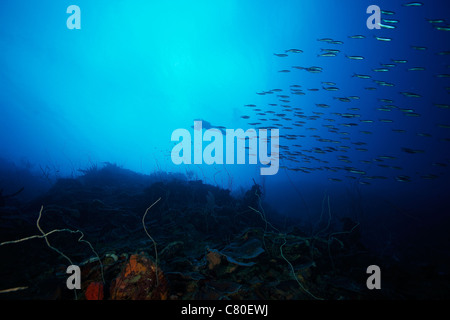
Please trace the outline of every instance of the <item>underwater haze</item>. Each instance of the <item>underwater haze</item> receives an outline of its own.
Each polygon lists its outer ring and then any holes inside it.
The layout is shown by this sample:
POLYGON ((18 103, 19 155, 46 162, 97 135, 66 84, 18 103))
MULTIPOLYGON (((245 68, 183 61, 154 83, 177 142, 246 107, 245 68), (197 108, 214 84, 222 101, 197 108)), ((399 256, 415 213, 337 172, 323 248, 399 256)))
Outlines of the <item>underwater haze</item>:
MULTIPOLYGON (((148 1, 1 1, 0 2, 0 202, 4 242, 38 234, 35 223, 41 205, 63 214, 79 212, 76 222, 72 216, 50 226, 83 230, 102 258, 108 253, 132 255, 148 238, 120 243, 119 230, 109 238, 101 236, 124 223, 108 227, 92 227, 102 219, 91 211, 96 200, 108 207, 108 219, 114 220, 118 211, 137 217, 137 229, 142 213, 161 196, 150 230, 161 227, 153 236, 161 251, 174 243, 166 234, 177 234, 177 226, 164 225, 164 214, 173 214, 172 220, 192 225, 192 232, 182 231, 185 256, 207 262, 195 281, 217 281, 245 269, 249 282, 224 292, 211 285, 177 296, 181 299, 282 299, 449 298, 450 237, 450 7, 446 1, 308 1, 304 0, 148 1), (351 269, 353 260, 362 271, 360 254, 370 258, 365 265, 378 264, 391 281, 389 291, 372 297, 365 287, 365 272, 352 280, 330 280, 335 289, 331 290, 311 275, 351 269), (285 268, 278 271, 291 286, 283 296, 254 291, 253 263, 268 265, 272 258, 285 268), (269 242, 282 251, 282 240, 295 252, 304 236, 318 245, 306 259, 269 251, 269 242), (227 159, 230 130, 254 130, 256 136, 246 140, 246 148, 232 147, 235 154, 227 159), (399 265, 419 283, 409 286, 395 282, 399 265), (244 243, 239 234, 251 227, 259 228, 258 235, 244 243), (248 245, 258 247, 245 259, 235 251, 248 245), (202 137, 201 164, 193 158, 202 137), (237 271, 220 272, 224 263, 237 266, 237 271), (212 264, 212 254, 222 255, 221 265, 212 264), (379 6, 381 21, 376 20, 376 11, 368 10, 371 5, 379 6), (188 248, 189 239, 198 239, 196 250, 188 248), (268 161, 264 162, 260 147, 266 145, 268 161), (173 139, 176 129, 189 135, 173 139), (214 144, 202 135, 207 132, 213 135, 214 144), (274 168, 272 174, 262 174, 262 168, 274 168), (226 223, 235 223, 229 234, 225 230, 226 223), (244 163, 237 163, 240 155, 245 154, 244 163), (189 213, 205 218, 198 222, 189 213), (200 132, 193 121, 202 122, 200 132), (427 290, 420 286, 426 282, 431 283, 427 290), (68 10, 74 4, 81 11, 68 10), (205 288, 214 287, 215 296, 205 288), (260 136, 267 129, 267 140, 260 136), (208 164, 207 155, 216 162, 208 164), (184 156, 179 164, 173 159, 184 156), (356 290, 352 283, 365 288, 356 290)), ((146 258, 136 258, 144 264, 153 258, 165 274, 168 291, 157 298, 177 297, 172 284, 177 283, 180 271, 170 255, 159 261, 150 241, 146 258)), ((56 296, 50 281, 28 289, 9 291, 0 298, 74 298, 70 292, 56 296)), ((24 284, 3 261, 0 291, 24 284)), ((65 261, 36 238, 23 243, 41 242, 40 250, 51 255, 39 270, 46 270, 65 261)), ((129 298, 132 293, 118 293, 112 289, 104 298, 129 298)), ((28 282, 37 272, 23 267, 28 282)), ((21 247, 21 243, 0 245, 2 251, 11 246, 21 247)), ((108 271, 117 276, 122 265, 108 271)), ((78 297, 89 297, 86 287, 78 297)))

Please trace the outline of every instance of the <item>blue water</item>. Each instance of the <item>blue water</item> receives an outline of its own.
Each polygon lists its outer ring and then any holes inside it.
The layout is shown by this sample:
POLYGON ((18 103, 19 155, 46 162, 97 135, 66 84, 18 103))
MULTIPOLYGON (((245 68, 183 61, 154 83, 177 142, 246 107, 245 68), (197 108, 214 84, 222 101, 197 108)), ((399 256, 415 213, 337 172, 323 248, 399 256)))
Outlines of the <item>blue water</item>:
MULTIPOLYGON (((425 1, 421 7, 402 7, 406 1, 230 1, 18 1, 0 2, 0 156, 6 171, 25 167, 41 178, 44 184, 62 177, 75 177, 81 174, 79 170, 109 162, 140 173, 176 172, 238 193, 256 183, 263 185, 266 203, 282 214, 317 222, 328 197, 333 217, 349 216, 363 225, 367 244, 398 259, 408 259, 411 252, 416 252, 415 260, 444 261, 449 254, 448 238, 445 233, 449 224, 450 195, 448 186, 450 159, 450 78, 436 76, 450 74, 450 55, 438 54, 450 50, 450 31, 437 30, 437 26, 448 27, 450 20, 448 4, 444 1, 425 1), (261 164, 172 164, 171 151, 175 143, 170 138, 173 131, 182 128, 192 131, 194 119, 202 119, 217 127, 247 129, 279 126, 280 166, 277 175, 265 176, 260 175, 261 164), (372 4, 396 13, 381 18, 399 20, 395 29, 368 30, 366 8, 372 4), (73 3, 81 8, 81 29, 68 30, 66 9, 73 3), (322 49, 339 49, 336 57, 318 57, 322 49), (310 73, 291 66, 324 68, 321 73, 310 73), (339 91, 326 91, 322 82, 334 82, 339 91), (291 85, 300 85, 305 95, 292 95, 291 85), (374 72, 382 64, 395 64, 383 72, 374 72), (317 39, 343 40, 343 44, 330 44, 317 39), (399 92, 414 92, 421 97, 408 97, 399 92), (343 103, 336 97, 359 97, 343 103), (372 80, 385 81, 395 86, 382 86, 372 80), (375 36, 393 38, 388 42, 376 40, 375 36), (371 79, 360 79, 353 74, 371 75, 371 79), (445 19, 440 23, 431 23, 425 19, 445 19), (349 59, 346 55, 365 57, 361 60, 349 59), (284 104, 277 95, 289 95, 284 104), (285 52, 290 49, 301 49, 303 53, 285 52), (363 35, 365 39, 351 39, 352 35, 363 35), (419 71, 407 71, 413 67, 424 67, 419 71), (330 108, 320 108, 315 104, 327 104, 330 108), (354 114, 353 118, 341 117, 346 113, 354 114), (301 126, 294 126, 295 121, 305 121, 301 126), (419 51, 411 46, 426 47, 419 51), (273 53, 289 55, 280 58, 273 53), (389 110, 376 110, 387 105, 389 110), (392 60, 408 60, 402 64, 392 60)), ((22 182, 4 174, 1 187, 5 193, 12 193, 22 182)))

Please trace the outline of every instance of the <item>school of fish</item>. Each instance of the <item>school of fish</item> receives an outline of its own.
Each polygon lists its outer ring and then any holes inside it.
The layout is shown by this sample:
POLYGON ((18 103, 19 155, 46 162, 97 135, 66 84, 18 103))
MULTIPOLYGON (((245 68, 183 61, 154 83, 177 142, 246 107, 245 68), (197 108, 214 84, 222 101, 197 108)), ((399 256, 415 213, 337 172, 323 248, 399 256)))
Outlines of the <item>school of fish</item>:
MULTIPOLYGON (((440 118, 442 122, 432 124, 443 132, 437 136, 427 133, 430 124, 425 120, 422 127, 417 127, 416 136, 425 139, 436 139, 446 151, 450 149, 450 104, 446 101, 433 101, 425 100, 420 93, 401 89, 401 82, 390 80, 389 74, 394 68, 405 67, 405 76, 433 77, 439 81, 439 89, 450 95, 450 64, 449 59, 450 51, 434 52, 435 59, 439 59, 446 67, 440 73, 426 75, 427 65, 411 65, 408 60, 395 57, 383 63, 368 60, 365 56, 351 54, 345 50, 345 42, 359 41, 362 46, 376 45, 376 41, 389 42, 394 41, 392 37, 368 36, 358 34, 349 36, 345 41, 328 38, 317 39, 324 47, 317 53, 318 65, 308 66, 290 65, 278 72, 288 74, 306 72, 320 76, 324 73, 324 67, 319 66, 321 59, 335 59, 340 56, 355 61, 355 68, 342 76, 342 82, 346 82, 350 78, 355 78, 361 81, 363 92, 376 92, 381 87, 392 88, 392 94, 377 97, 379 104, 375 108, 379 118, 368 119, 363 112, 364 95, 342 94, 337 82, 320 78, 320 86, 304 83, 293 83, 289 87, 258 91, 257 96, 266 96, 270 103, 247 104, 242 107, 245 112, 241 117, 252 127, 258 129, 279 129, 280 134, 279 155, 281 169, 297 172, 310 173, 316 171, 327 172, 328 180, 338 182, 351 179, 360 184, 367 185, 376 180, 388 180, 392 178, 401 183, 410 182, 415 179, 435 179, 443 175, 446 167, 450 165, 450 159, 445 157, 429 162, 429 166, 420 168, 420 172, 405 172, 402 164, 407 156, 414 157, 426 151, 408 145, 399 145, 396 154, 380 154, 374 155, 369 152, 371 144, 380 142, 366 142, 360 137, 376 134, 377 126, 389 125, 391 134, 385 143, 391 144, 398 140, 397 135, 405 134, 406 129, 395 126, 395 119, 400 116, 409 119, 426 119, 426 108, 436 108, 446 113, 440 118), (400 96, 419 102, 427 107, 416 108, 402 102, 396 103, 400 96), (357 71, 360 61, 373 64, 370 74, 357 71), (317 102, 313 105, 301 103, 304 95, 313 95, 317 102), (324 103, 319 100, 326 95, 332 95, 334 104, 324 103), (387 170, 385 174, 369 174, 374 167, 383 170, 387 170), (354 154, 359 152, 369 154, 366 158, 355 159, 354 154), (315 131, 326 134, 309 134, 315 131)), ((382 20, 380 28, 393 31, 401 22, 397 19, 394 11, 382 10, 382 20)), ((291 62, 308 49, 290 48, 274 54, 275 58, 291 62)), ((431 27, 432 34, 450 31, 450 26, 445 19, 431 19, 424 17, 431 27)), ((410 46, 411 54, 427 51, 427 46, 410 46)), ((410 2, 403 5, 405 11, 409 7, 420 7, 425 4, 419 2, 410 2)), ((300 74, 296 79, 303 79, 300 74)))

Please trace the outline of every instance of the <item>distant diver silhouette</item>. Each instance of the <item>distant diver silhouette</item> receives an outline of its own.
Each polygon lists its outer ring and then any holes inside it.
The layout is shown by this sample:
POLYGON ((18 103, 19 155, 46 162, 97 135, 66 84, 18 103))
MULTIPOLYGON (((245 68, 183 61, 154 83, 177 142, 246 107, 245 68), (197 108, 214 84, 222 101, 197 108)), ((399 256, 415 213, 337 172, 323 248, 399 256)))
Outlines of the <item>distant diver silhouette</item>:
MULTIPOLYGON (((214 126, 209 122, 202 119, 194 119, 194 121, 201 121, 202 123, 202 129, 217 129, 221 131, 223 135, 226 135, 225 127, 221 126, 214 126)), ((198 129, 193 126, 190 127, 195 129, 193 130, 197 130, 198 129)))

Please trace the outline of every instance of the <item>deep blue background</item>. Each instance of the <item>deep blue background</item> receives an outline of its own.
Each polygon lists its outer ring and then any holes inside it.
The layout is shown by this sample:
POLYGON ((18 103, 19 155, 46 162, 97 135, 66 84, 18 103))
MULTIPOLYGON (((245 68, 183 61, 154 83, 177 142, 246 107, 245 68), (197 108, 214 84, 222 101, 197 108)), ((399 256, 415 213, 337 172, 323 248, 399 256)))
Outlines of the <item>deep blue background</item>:
MULTIPOLYGON (((400 259, 410 253, 395 248, 411 248, 439 259, 448 255, 449 198, 450 128, 441 128, 438 124, 450 125, 450 109, 439 108, 433 104, 449 104, 450 78, 437 78, 436 74, 450 74, 450 56, 436 54, 450 49, 450 31, 437 31, 427 19, 449 19, 449 8, 445 1, 426 1, 422 7, 405 7, 396 1, 240 1, 18 1, 0 2, 0 155, 4 169, 0 187, 10 192, 25 182, 13 174, 25 166, 46 180, 81 174, 78 170, 107 161, 146 174, 156 171, 178 172, 237 192, 254 184, 252 179, 263 185, 267 202, 283 214, 317 220, 323 208, 323 198, 329 196, 333 217, 349 216, 363 225, 368 242, 400 259), (178 128, 191 129, 194 119, 201 118, 217 126, 248 129, 259 117, 245 104, 256 104, 262 111, 273 110, 294 120, 268 121, 261 125, 283 124, 279 134, 305 135, 294 140, 281 139, 281 168, 276 176, 259 176, 259 165, 174 165, 169 157, 172 148, 171 133, 178 128), (371 3, 396 13, 392 16, 383 14, 382 18, 399 20, 394 30, 370 30, 366 28, 367 8, 371 3), (68 30, 66 7, 76 3, 81 9, 81 30, 68 30), (301 110, 307 118, 302 119, 282 110, 277 94, 290 95, 288 105, 301 110), (398 64, 388 72, 373 72, 383 64, 392 63, 392 59, 406 59, 408 63, 398 64), (338 57, 318 57, 322 48, 340 49, 338 57), (321 66, 324 72, 312 74, 291 66, 321 66), (391 99, 395 108, 389 112, 376 110, 384 105, 379 99, 391 99), (302 96, 291 95, 289 87, 294 84, 301 85, 306 94, 302 96), (287 151, 301 153, 315 158, 297 156, 298 163, 286 160, 287 151), (324 81, 336 82, 337 92, 324 91, 322 87, 324 81), (273 55, 292 48, 304 50, 283 58, 273 55), (341 46, 319 42, 320 37, 344 41, 341 46), (407 117, 399 108, 414 109, 420 117, 407 117), (359 113, 359 118, 345 119, 334 113, 359 113), (361 97, 348 103, 333 98, 348 96, 361 97), (386 81, 396 86, 386 87, 377 85, 373 79, 386 81), (346 166, 365 171, 364 175, 347 172, 346 166), (405 97, 398 92, 420 93, 420 98, 405 97), (405 153, 401 148, 422 149, 423 153, 405 153), (353 73, 371 75, 372 79, 352 78, 353 73), (254 94, 276 88, 284 91, 263 95, 254 94), (337 150, 318 154, 314 148, 325 150, 329 145, 337 150), (377 41, 374 36, 392 37, 390 42, 377 41), (350 60, 345 55, 364 56, 365 60, 350 60), (319 142, 316 137, 331 139, 340 143, 319 142), (303 127, 292 126, 292 121, 306 121, 303 127), (399 182, 397 176, 409 176, 410 182, 399 182), (339 131, 331 132, 322 125, 334 125, 339 131), (412 67, 425 67, 426 71, 407 71, 412 67), (315 107, 319 103, 330 104, 328 109, 315 107), (364 35, 366 39, 349 39, 356 34, 364 35), (425 46, 425 51, 414 50, 411 46, 425 46), (350 163, 341 162, 338 156, 346 156, 350 163), (430 174, 437 176, 434 180, 422 178, 430 174), (350 122, 359 124, 353 127, 341 126, 350 122), (394 123, 383 123, 379 119, 391 119, 394 123), (315 120, 313 112, 323 112, 315 120), (379 159, 389 155, 396 159, 379 159), (369 179, 380 175, 386 179, 369 179), (279 73, 288 68, 291 73, 279 73), (376 87, 373 92, 364 87, 376 87), (374 120, 364 124, 359 120, 374 120), (360 108, 351 112, 346 108, 360 108)), ((268 113, 266 119, 277 118, 268 113)))

